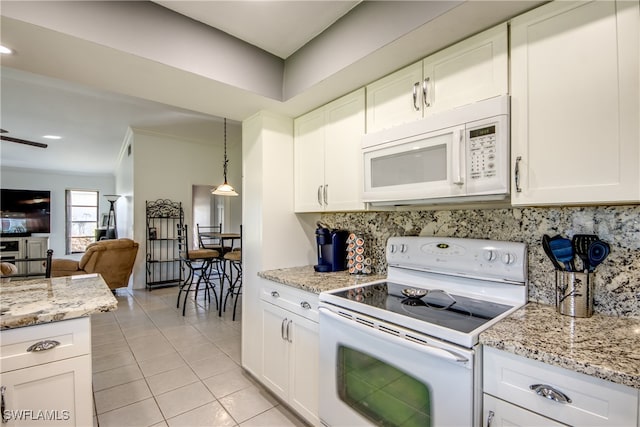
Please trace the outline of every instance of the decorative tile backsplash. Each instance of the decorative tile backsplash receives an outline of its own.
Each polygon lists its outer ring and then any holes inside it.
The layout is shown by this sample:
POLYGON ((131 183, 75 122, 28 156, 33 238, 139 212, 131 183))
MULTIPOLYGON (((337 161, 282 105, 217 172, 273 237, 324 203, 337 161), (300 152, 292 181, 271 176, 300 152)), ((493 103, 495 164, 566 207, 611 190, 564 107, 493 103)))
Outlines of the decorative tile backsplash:
POLYGON ((524 242, 528 245, 529 283, 529 300, 554 305, 555 279, 552 262, 546 257, 540 243, 543 234, 555 235, 560 234, 570 238, 575 234, 596 234, 611 246, 611 254, 596 270, 596 286, 594 300, 594 311, 604 314, 622 316, 640 316, 640 205, 627 206, 614 206, 492 209, 341 213, 322 214, 321 221, 332 228, 345 229, 364 237, 367 242, 367 252, 372 259, 376 273, 386 274, 385 245, 387 238, 391 236, 418 235, 492 239, 524 242))

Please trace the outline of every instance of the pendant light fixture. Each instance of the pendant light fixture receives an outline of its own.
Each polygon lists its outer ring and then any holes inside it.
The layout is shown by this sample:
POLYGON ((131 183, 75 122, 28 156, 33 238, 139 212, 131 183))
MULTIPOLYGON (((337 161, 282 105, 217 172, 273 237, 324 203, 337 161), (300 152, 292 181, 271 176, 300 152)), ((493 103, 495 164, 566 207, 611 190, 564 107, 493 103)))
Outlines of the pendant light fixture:
POLYGON ((215 188, 211 193, 215 195, 230 196, 238 196, 238 194, 231 185, 228 184, 227 179, 227 169, 228 165, 227 150, 227 138, 226 121, 226 117, 224 120, 224 158, 223 165, 224 183, 215 188))

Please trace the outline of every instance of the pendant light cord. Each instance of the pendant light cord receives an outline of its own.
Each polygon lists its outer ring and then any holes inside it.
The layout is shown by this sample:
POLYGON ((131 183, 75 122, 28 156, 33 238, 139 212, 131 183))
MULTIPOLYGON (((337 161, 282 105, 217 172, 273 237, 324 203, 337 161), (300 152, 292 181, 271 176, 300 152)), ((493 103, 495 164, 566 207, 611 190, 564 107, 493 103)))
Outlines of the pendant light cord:
POLYGON ((224 118, 224 155, 223 168, 224 182, 226 185, 227 181, 227 167, 228 163, 227 152, 227 133, 226 118, 224 118))

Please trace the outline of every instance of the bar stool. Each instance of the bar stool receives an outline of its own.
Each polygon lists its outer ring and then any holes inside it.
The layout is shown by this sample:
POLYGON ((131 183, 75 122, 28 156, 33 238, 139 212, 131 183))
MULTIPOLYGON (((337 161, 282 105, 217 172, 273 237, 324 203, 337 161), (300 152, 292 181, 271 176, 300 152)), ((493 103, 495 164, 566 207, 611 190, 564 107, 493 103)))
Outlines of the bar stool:
POLYGON ((185 277, 184 281, 179 285, 179 289, 177 301, 177 308, 179 308, 181 293, 185 293, 184 297, 182 314, 185 315, 187 297, 193 286, 195 276, 197 276, 196 285, 194 291, 195 295, 195 299, 199 290, 201 281, 204 281, 205 294, 209 303, 211 300, 210 290, 213 292, 216 303, 216 309, 218 309, 218 299, 215 287, 211 282, 209 278, 210 271, 212 264, 219 258, 219 252, 212 249, 190 249, 188 241, 188 226, 177 224, 178 231, 177 235, 178 241, 179 255, 183 270, 186 268, 185 277))
POLYGON ((242 224, 240 227, 240 246, 224 254, 223 259, 223 280, 228 277, 229 281, 229 285, 223 301, 219 309, 219 315, 221 315, 222 311, 226 311, 226 306, 227 300, 230 296, 233 301, 233 313, 232 320, 235 321, 238 299, 242 292, 242 224), (229 270, 227 275, 227 262, 229 265, 229 270))

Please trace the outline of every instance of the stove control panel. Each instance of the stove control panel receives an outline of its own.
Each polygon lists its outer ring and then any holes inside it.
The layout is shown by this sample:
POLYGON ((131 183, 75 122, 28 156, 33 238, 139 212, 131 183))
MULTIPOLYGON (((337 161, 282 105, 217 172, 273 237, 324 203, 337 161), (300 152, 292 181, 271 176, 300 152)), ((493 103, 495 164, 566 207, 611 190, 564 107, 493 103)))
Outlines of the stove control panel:
POLYGON ((520 283, 525 283, 527 276, 527 247, 525 243, 504 241, 442 237, 390 237, 387 243, 386 257, 389 266, 421 270, 433 272, 492 280, 520 283))

